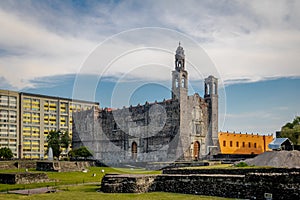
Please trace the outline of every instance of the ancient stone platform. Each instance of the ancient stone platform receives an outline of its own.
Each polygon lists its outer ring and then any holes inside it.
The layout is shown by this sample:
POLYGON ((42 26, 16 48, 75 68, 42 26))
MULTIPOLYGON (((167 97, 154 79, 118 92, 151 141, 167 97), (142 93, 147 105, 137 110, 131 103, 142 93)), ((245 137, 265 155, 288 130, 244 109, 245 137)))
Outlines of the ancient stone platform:
POLYGON ((50 182, 50 180, 47 175, 48 174, 42 173, 31 173, 26 172, 22 173, 0 173, 0 183, 9 184, 26 184, 37 183, 50 182))
POLYGON ((272 195, 273 199, 300 199, 300 174, 299 170, 289 171, 278 173, 274 172, 271 168, 268 172, 253 172, 229 174, 172 174, 150 175, 124 175, 108 174, 102 179, 101 190, 108 193, 128 193, 161 192, 167 192, 182 193, 200 195, 215 196, 232 198, 253 199, 265 199, 265 195, 272 195))
POLYGON ((48 171, 61 172, 80 171, 89 167, 90 167, 90 163, 89 162, 81 161, 45 161, 41 161, 36 163, 36 170, 41 171, 48 171))

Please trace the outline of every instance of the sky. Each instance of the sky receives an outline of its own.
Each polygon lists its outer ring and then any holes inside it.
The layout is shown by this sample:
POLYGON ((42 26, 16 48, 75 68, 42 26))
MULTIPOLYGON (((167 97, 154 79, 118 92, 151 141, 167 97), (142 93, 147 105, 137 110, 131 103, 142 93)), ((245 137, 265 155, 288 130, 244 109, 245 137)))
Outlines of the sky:
POLYGON ((171 72, 174 68, 174 53, 180 41, 185 51, 186 59, 186 68, 189 73, 189 94, 196 92, 203 96, 203 79, 211 74, 219 78, 220 113, 219 130, 228 131, 269 134, 278 130, 287 122, 291 121, 296 115, 300 115, 299 100, 300 72, 299 68, 300 58, 300 2, 295 0, 269 0, 237 1, 233 0, 175 1, 71 1, 39 0, 9 1, 0 1, 0 88, 11 90, 82 99, 100 102, 101 107, 120 107, 170 98, 171 72))

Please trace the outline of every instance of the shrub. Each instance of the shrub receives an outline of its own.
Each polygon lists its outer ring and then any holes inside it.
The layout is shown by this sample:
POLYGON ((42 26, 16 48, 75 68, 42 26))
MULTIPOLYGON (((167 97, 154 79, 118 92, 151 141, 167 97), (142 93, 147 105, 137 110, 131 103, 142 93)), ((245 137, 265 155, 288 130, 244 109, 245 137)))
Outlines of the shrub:
POLYGON ((239 162, 239 163, 234 166, 236 167, 248 167, 249 165, 245 162, 239 162))

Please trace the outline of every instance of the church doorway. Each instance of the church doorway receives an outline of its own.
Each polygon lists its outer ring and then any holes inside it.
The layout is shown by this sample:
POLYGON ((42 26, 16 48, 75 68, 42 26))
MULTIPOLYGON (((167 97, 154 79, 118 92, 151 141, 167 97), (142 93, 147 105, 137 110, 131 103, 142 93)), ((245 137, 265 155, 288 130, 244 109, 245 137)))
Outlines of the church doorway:
POLYGON ((132 152, 132 159, 134 159, 134 161, 137 157, 137 144, 138 143, 134 142, 133 141, 131 150, 132 152))
POLYGON ((199 159, 200 147, 200 143, 197 141, 195 141, 194 144, 193 156, 194 160, 198 160, 199 159))

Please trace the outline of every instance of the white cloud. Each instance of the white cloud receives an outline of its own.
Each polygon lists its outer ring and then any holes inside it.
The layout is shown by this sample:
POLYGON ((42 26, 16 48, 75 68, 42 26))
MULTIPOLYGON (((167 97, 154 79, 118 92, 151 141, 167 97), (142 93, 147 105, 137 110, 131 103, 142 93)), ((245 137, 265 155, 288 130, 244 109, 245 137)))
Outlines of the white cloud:
MULTIPOLYGON (((299 26, 300 14, 300 3, 296 1, 202 1, 184 1, 176 3, 169 1, 156 2, 148 1, 132 1, 121 3, 108 3, 86 2, 82 4, 88 4, 81 7, 68 2, 55 2, 51 5, 46 2, 33 3, 29 1, 21 2, 11 1, 5 4, 0 2, 0 23, 1 27, 0 38, 0 73, 11 86, 19 89, 28 86, 34 87, 30 80, 39 77, 72 73, 78 72, 80 66, 89 53, 96 45, 107 37, 120 31, 143 26, 154 26, 165 27, 181 31, 193 37, 206 51, 218 68, 225 83, 250 82, 262 80, 268 78, 292 76, 300 76, 299 64, 300 40, 299 26)), ((146 45, 154 41, 158 44, 166 44, 166 49, 176 45, 177 37, 169 37, 174 41, 174 45, 165 43, 165 37, 159 37, 145 34, 140 36, 139 40, 144 40, 146 45)), ((115 41, 117 45, 112 44, 104 51, 113 51, 123 45, 127 47, 134 47, 134 38, 130 38, 123 41, 115 41)), ((192 47, 184 43, 187 58, 197 57, 192 47)), ((110 75, 118 75, 124 73, 128 68, 120 65, 114 69, 110 75)), ((125 60, 127 66, 135 64, 134 58, 125 60)), ((152 78, 161 78, 162 74, 146 74, 152 78)), ((144 78, 145 74, 137 73, 136 78, 144 78)), ((98 65, 87 73, 97 72, 98 65)), ((136 58, 140 60, 147 55, 143 54, 136 58)), ((194 75, 191 69, 190 78, 194 75)), ((164 60, 171 60, 168 58, 160 58, 164 60)), ((169 64, 173 66, 173 60, 169 64)), ((208 73, 204 70, 203 75, 208 73)))
POLYGON ((0 23, 1 27, 0 40, 0 45, 4 52, 0 59, 0 73, 4 75, 9 84, 19 89, 25 86, 31 86, 28 81, 36 77, 56 75, 76 72, 83 60, 91 49, 96 45, 89 41, 80 38, 66 37, 50 32, 41 27, 40 26, 23 21, 19 18, 0 9, 0 23))

